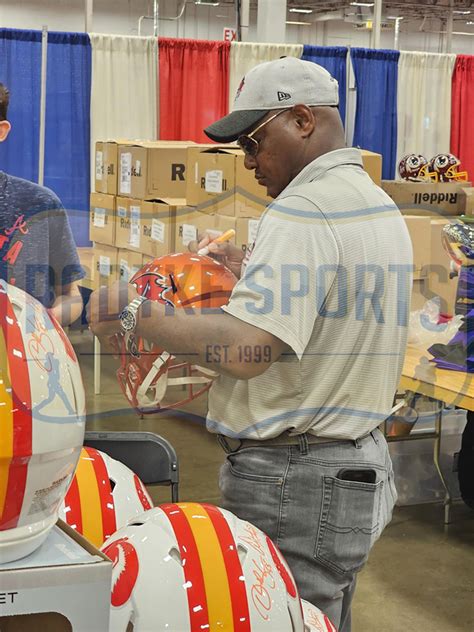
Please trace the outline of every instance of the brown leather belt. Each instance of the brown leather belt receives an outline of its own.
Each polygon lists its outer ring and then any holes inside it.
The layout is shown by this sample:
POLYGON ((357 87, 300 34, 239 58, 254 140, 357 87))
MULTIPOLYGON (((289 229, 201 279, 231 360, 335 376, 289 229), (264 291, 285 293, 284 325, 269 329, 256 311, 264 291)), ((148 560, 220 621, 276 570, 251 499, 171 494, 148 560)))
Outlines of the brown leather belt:
POLYGON ((307 433, 296 435, 290 435, 286 432, 278 436, 268 439, 257 440, 253 439, 245 439, 231 438, 224 435, 218 434, 217 437, 219 443, 226 452, 234 452, 247 447, 286 447, 290 445, 317 444, 335 442, 340 442, 345 440, 330 438, 323 438, 307 433))

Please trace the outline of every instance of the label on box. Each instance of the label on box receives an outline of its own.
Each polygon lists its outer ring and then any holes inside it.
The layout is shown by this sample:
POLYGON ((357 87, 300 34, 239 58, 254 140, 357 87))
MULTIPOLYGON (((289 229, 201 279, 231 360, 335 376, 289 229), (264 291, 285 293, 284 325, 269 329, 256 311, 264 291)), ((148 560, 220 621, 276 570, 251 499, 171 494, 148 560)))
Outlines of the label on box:
POLYGON ((151 235, 151 239, 158 242, 163 243, 165 242, 165 224, 157 219, 153 219, 152 222, 151 235))
POLYGON ((131 194, 131 176, 132 156, 131 152, 121 153, 120 176, 120 192, 126 194, 131 194))
POLYGON ((101 151, 96 151, 95 170, 95 176, 97 180, 102 180, 102 176, 104 171, 103 162, 103 152, 101 151))
POLYGON ((197 240, 197 228, 193 225, 183 224, 182 237, 182 242, 184 246, 188 246, 189 243, 194 240, 197 240))
POLYGON ((197 161, 195 164, 195 175, 194 173, 195 179, 195 184, 197 185, 199 181, 199 169, 197 161))
POLYGON ((122 206, 118 206, 117 209, 117 213, 118 217, 125 218, 126 218, 127 214, 127 208, 122 206))
POLYGON ((248 244, 253 244, 255 241, 257 236, 257 232, 259 223, 259 220, 254 220, 250 219, 248 223, 248 244))
POLYGON ((126 281, 130 280, 130 270, 129 270, 127 261, 123 259, 120 259, 120 278, 126 281))
POLYGON ((139 223, 140 221, 140 217, 141 207, 139 206, 130 206, 130 212, 131 222, 134 223, 139 223))
POLYGON ((132 247, 139 248, 140 246, 140 224, 138 223, 131 223, 130 228, 130 238, 129 242, 132 247))
POLYGON ((106 210, 103 208, 94 207, 94 219, 93 223, 94 227, 102 228, 105 227, 106 210))
POLYGON ((100 256, 99 259, 99 272, 101 276, 110 276, 111 274, 111 268, 110 257, 104 256, 100 256))
POLYGON ((205 191, 209 193, 222 193, 223 174, 223 170, 213 170, 211 171, 207 171, 205 175, 205 191))

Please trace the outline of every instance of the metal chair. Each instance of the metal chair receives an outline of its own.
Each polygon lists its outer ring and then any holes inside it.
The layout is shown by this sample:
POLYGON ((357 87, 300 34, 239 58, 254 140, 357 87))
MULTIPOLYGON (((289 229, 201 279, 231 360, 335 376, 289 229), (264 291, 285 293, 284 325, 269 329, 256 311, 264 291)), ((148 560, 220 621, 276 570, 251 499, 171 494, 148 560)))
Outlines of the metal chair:
POLYGON ((163 484, 170 485, 172 502, 178 502, 179 476, 178 458, 173 447, 166 439, 152 432, 132 431, 86 431, 84 445, 98 449, 126 465, 137 474, 144 484, 163 484))

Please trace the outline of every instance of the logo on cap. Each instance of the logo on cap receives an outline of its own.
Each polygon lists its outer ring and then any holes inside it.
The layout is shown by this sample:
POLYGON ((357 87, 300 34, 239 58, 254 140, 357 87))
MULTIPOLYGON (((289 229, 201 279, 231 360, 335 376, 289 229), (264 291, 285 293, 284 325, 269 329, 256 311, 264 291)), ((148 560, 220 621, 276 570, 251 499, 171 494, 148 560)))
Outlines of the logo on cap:
POLYGON ((238 99, 244 86, 245 82, 245 76, 244 76, 241 81, 239 87, 238 87, 235 99, 236 100, 238 99))
POLYGON ((277 94, 279 102, 291 99, 291 95, 287 93, 280 91, 279 90, 277 94))

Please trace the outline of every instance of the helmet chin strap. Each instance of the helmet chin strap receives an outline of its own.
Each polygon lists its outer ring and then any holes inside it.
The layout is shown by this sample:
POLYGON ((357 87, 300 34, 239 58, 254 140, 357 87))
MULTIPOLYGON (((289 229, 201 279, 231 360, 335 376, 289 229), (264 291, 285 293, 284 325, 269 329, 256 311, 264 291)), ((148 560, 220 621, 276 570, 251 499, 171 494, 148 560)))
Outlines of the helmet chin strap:
POLYGON ((137 390, 136 399, 139 407, 144 409, 158 406, 163 399, 169 386, 188 385, 208 385, 219 375, 213 371, 193 365, 192 369, 197 370, 203 374, 202 376, 186 376, 175 378, 169 378, 167 365, 172 358, 170 354, 165 351, 154 361, 149 372, 137 390))

